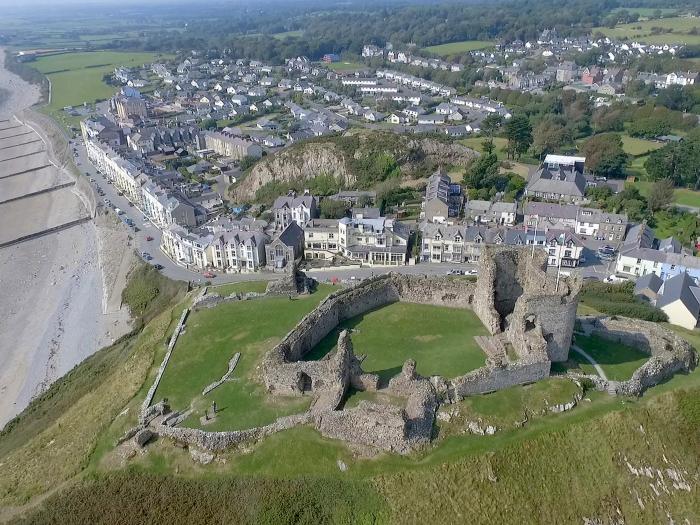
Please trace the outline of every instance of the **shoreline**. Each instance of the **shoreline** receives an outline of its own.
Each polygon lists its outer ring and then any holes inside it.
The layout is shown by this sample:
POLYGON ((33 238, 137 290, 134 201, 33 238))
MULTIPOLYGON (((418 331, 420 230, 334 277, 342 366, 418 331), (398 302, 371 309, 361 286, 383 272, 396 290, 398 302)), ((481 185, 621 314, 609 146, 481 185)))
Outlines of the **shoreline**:
MULTIPOLYGON (((39 88, 25 81, 4 67, 5 51, 0 49, 0 87, 10 94, 0 101, 0 118, 16 120, 41 138, 42 154, 51 165, 45 169, 54 180, 74 180, 75 186, 45 194, 44 199, 24 198, 13 205, 0 204, 0 217, 4 236, 14 236, 20 227, 42 226, 82 213, 93 218, 87 222, 64 230, 0 249, 0 336, 0 428, 25 408, 35 396, 46 390, 52 383, 99 349, 109 345, 131 329, 131 318, 126 307, 121 304, 121 294, 128 273, 135 263, 134 251, 128 248, 128 234, 113 217, 95 214, 95 201, 91 186, 76 171, 65 135, 55 122, 33 109, 41 97, 39 88)), ((20 196, 29 193, 33 184, 31 174, 12 177, 13 187, 20 196)), ((12 174, 30 160, 20 160, 0 168, 12 174)))

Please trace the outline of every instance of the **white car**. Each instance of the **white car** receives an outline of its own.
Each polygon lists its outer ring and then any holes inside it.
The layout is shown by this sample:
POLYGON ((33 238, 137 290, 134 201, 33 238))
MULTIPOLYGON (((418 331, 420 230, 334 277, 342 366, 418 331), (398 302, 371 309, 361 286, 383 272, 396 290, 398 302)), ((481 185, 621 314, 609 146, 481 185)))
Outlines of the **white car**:
POLYGON ((604 282, 609 283, 616 283, 625 282, 629 280, 627 278, 619 276, 613 274, 604 279, 604 282))

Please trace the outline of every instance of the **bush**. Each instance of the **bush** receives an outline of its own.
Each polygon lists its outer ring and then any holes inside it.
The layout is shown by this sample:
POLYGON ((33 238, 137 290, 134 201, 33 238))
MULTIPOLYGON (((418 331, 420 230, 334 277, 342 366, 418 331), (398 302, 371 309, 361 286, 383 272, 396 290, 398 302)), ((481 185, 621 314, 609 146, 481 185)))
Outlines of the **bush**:
POLYGON ((617 315, 655 322, 664 322, 668 320, 664 312, 641 299, 634 296, 634 283, 630 282, 610 284, 599 282, 589 282, 584 285, 581 295, 581 302, 586 305, 602 313, 613 316, 617 315))

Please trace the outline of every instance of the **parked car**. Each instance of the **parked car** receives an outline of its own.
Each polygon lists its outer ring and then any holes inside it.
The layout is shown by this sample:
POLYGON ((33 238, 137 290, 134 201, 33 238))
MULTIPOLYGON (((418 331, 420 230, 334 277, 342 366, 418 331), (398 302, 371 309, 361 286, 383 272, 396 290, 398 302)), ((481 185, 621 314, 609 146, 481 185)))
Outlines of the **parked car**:
POLYGON ((466 275, 476 275, 478 274, 478 270, 476 269, 471 269, 466 271, 466 275))
POLYGON ((149 236, 146 237, 146 241, 153 241, 154 238, 153 237, 149 235, 149 236))
POLYGON ((217 276, 213 273, 209 271, 206 271, 202 273, 205 278, 213 278, 217 276))
POLYGON ((612 274, 603 280, 605 281, 603 282, 610 283, 616 283, 625 282, 629 280, 625 277, 614 275, 616 274, 612 274))
POLYGON ((160 271, 161 270, 165 267, 164 266, 160 264, 155 264, 154 267, 155 269, 160 271))
POLYGON ((115 212, 119 215, 123 214, 125 212, 119 208, 115 208, 115 212))

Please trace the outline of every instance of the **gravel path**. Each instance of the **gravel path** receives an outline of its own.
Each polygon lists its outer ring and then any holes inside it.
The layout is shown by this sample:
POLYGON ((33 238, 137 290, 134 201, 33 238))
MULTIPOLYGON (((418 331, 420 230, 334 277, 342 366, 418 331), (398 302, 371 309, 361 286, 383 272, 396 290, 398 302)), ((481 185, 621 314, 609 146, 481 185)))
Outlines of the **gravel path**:
POLYGON ((600 378, 606 381, 608 380, 607 376, 602 368, 590 355, 577 345, 572 345, 573 349, 587 360, 594 367, 600 378))

